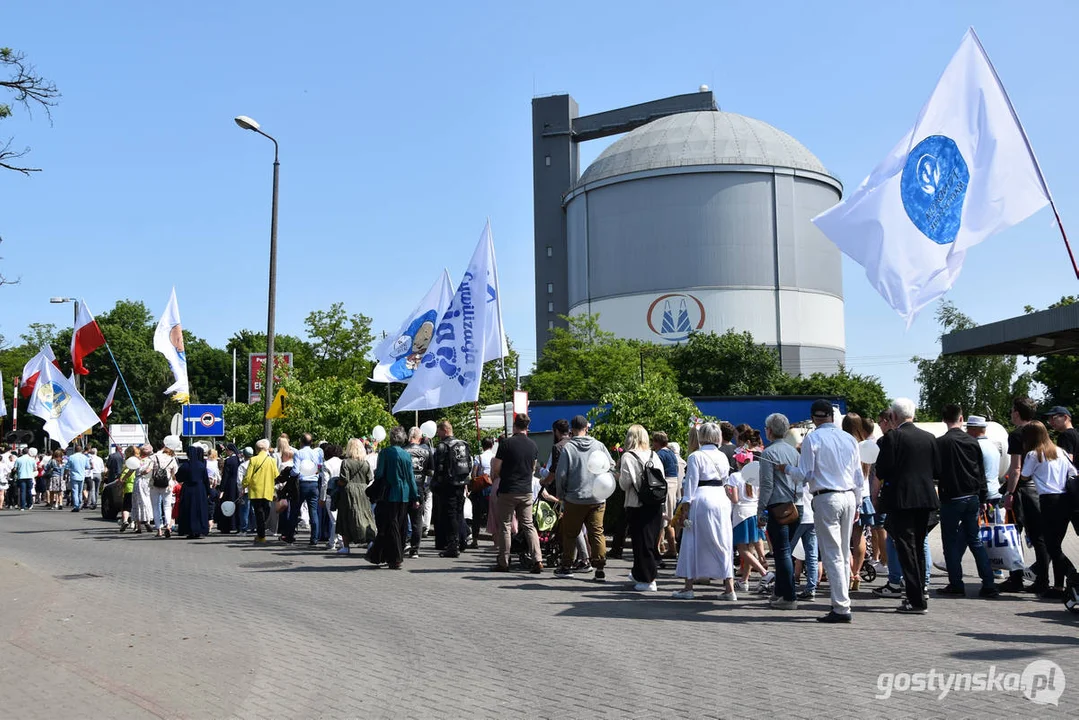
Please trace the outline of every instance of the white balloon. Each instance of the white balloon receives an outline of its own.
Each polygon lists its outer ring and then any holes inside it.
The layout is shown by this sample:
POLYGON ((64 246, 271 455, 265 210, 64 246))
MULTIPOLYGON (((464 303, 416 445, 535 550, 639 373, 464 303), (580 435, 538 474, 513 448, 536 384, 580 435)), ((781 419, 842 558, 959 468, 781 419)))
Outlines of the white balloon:
POLYGON ((595 475, 607 472, 611 469, 611 463, 606 454, 601 450, 595 450, 589 454, 586 463, 586 467, 589 472, 595 475))
POLYGON ((600 501, 604 501, 614 493, 615 487, 615 479, 612 473, 608 472, 597 476, 593 485, 593 496, 600 501))
POLYGON ((760 462, 755 460, 748 463, 741 469, 740 474, 745 483, 756 488, 759 484, 760 468, 760 462))
POLYGON ((880 452, 879 447, 875 439, 870 438, 863 441, 858 445, 861 462, 868 464, 872 464, 876 462, 880 452))
POLYGON ((434 438, 437 430, 437 426, 434 420, 429 420, 420 425, 420 430, 423 436, 430 438, 434 438))
POLYGON ((387 434, 385 429, 382 425, 377 425, 373 428, 371 436, 377 442, 381 442, 385 439, 387 434))
POLYGON ((220 508, 222 514, 226 517, 232 517, 235 512, 236 508, 234 501, 229 501, 225 500, 227 501, 222 502, 220 508))
POLYGON ((133 456, 128 458, 125 462, 125 468, 132 470, 137 470, 140 468, 141 464, 140 460, 136 457, 133 456))

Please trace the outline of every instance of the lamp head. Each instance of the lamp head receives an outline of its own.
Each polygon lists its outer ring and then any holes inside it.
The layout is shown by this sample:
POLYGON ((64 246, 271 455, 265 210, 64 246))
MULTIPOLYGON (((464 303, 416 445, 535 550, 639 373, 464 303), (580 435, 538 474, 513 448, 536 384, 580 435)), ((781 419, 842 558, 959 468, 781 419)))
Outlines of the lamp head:
POLYGON ((235 123, 241 128, 246 130, 257 131, 260 129, 259 123, 250 117, 241 115, 234 118, 235 123))
POLYGON ((55 304, 60 304, 68 302, 72 299, 71 298, 61 297, 51 297, 49 302, 55 304))

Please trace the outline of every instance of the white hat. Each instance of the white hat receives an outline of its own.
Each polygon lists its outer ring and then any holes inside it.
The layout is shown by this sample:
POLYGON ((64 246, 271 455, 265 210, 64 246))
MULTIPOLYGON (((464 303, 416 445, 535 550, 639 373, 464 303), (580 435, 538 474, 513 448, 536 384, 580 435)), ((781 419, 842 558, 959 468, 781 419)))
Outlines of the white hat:
POLYGON ((972 416, 967 416, 966 423, 967 427, 987 427, 987 422, 985 418, 980 416, 972 416))
POLYGON ((166 435, 163 440, 163 446, 174 452, 180 452, 182 449, 182 444, 180 438, 175 435, 166 435))
POLYGON ((28 451, 28 455, 31 457, 35 457, 39 454, 37 448, 31 447, 28 451))

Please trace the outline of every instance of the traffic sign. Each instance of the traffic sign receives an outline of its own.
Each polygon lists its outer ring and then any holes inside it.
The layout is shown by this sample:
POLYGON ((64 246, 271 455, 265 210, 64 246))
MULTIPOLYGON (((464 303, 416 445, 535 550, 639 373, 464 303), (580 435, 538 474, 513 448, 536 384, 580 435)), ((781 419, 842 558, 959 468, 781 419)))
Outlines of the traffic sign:
POLYGON ((175 413, 172 418, 170 424, 170 434, 178 436, 183 436, 183 417, 181 413, 175 413))
POLYGON ((188 437, 220 437, 225 435, 225 427, 223 415, 223 405, 188 404, 183 406, 183 423, 184 435, 188 437))

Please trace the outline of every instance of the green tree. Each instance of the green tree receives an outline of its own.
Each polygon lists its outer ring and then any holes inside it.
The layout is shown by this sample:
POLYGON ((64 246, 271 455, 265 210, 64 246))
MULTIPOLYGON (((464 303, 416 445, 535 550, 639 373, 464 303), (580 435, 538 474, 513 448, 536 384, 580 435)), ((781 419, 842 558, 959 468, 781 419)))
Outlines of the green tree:
POLYGON ((598 406, 591 411, 589 418, 593 424, 593 436, 610 448, 621 445, 629 426, 636 423, 645 427, 648 432, 663 431, 667 433, 670 440, 679 442, 683 448, 687 447, 689 422, 702 414, 692 400, 680 394, 674 381, 670 378, 656 377, 646 378, 645 382, 632 384, 623 389, 609 391, 601 396, 598 406))
POLYGON ((862 416, 875 419, 878 413, 888 406, 888 397, 878 377, 852 373, 841 367, 838 373, 833 374, 815 373, 807 377, 785 377, 780 384, 778 389, 781 394, 795 395, 840 396, 846 399, 848 411, 857 413, 862 416))
MULTIPOLYGON (((940 356, 935 359, 915 357, 911 360, 917 368, 916 377, 920 387, 919 412, 928 420, 937 420, 943 406, 952 403, 960 405, 966 414, 981 414, 992 420, 1007 422, 1013 396, 1029 394, 1032 384, 1030 373, 1017 374, 1017 358, 1013 356, 940 356)), ((937 309, 936 317, 941 328, 941 335, 978 326, 973 320, 958 310, 953 303, 944 300, 937 309)))
POLYGON ((694 332, 684 344, 675 346, 669 350, 669 361, 678 378, 678 389, 685 396, 764 395, 776 393, 784 379, 778 353, 765 345, 756 343, 750 333, 730 330, 723 334, 694 332))
POLYGON ((313 349, 315 375, 319 377, 346 377, 361 381, 369 375, 372 365, 368 358, 374 338, 370 330, 371 318, 357 313, 349 315, 345 310, 342 302, 332 303, 328 311, 317 310, 310 313, 305 320, 305 326, 313 349))
MULTIPOLYGON (((1033 380, 1044 386, 1046 393, 1045 401, 1047 405, 1061 405, 1079 410, 1079 357, 1072 355, 1054 355, 1041 356, 1032 375, 1033 380)), ((1057 302, 1050 305, 1048 309, 1061 307, 1079 302, 1079 296, 1064 296, 1057 302)), ((1035 308, 1027 306, 1026 310, 1028 314, 1034 312, 1035 308)))
MULTIPOLYGON (((248 402, 249 374, 249 354, 266 354, 266 333, 244 329, 237 332, 226 343, 225 352, 230 355, 236 349, 237 376, 237 401, 248 402)), ((306 379, 314 376, 314 353, 310 343, 291 335, 275 335, 275 353, 293 353, 293 370, 298 379, 306 379)))
POLYGON ((593 400, 608 392, 624 389, 641 382, 642 370, 645 378, 674 379, 674 373, 667 361, 664 350, 657 345, 620 339, 599 327, 599 314, 564 316, 568 327, 553 329, 526 387, 532 400, 593 400))
MULTIPOLYGON (((38 75, 33 65, 26 60, 24 53, 5 47, 0 49, 0 72, 7 76, 0 80, 0 86, 12 94, 14 104, 22 106, 29 114, 36 108, 44 111, 51 119, 50 108, 55 106, 61 94, 53 83, 38 75)), ((29 152, 29 148, 19 149, 12 149, 13 138, 9 138, 5 141, 0 141, 0 168, 17 171, 27 175, 41 169, 24 166, 19 160, 29 152)), ((0 103, 0 119, 9 118, 13 113, 13 103, 0 103)))

